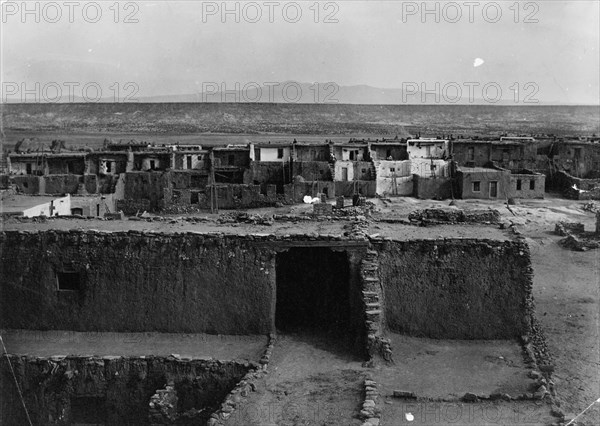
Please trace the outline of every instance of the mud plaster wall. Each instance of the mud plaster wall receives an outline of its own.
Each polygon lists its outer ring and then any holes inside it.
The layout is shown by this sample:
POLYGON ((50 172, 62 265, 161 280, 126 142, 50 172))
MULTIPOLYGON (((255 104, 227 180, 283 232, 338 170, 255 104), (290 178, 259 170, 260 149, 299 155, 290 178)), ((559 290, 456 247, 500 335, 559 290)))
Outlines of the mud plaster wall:
POLYGON ((530 198, 543 199, 545 190, 545 175, 539 174, 510 174, 510 196, 514 198, 530 198), (521 190, 517 189, 517 181, 521 180, 521 190), (533 180, 534 189, 531 189, 530 184, 533 180))
POLYGON ((379 245, 380 278, 383 286, 385 323, 390 330, 418 336, 455 339, 505 339, 527 334, 530 329, 533 310, 532 287, 532 270, 527 244, 518 241, 464 240, 389 242, 379 245))
POLYGON ((80 177, 76 175, 70 175, 53 175, 45 176, 44 178, 46 182, 45 185, 45 190, 47 194, 56 194, 77 193, 80 181, 80 177))
POLYGON ((444 199, 452 197, 452 181, 448 178, 424 178, 415 174, 413 177, 413 196, 414 196, 420 199, 444 199))
MULTIPOLYGON (((192 397, 195 401, 197 409, 208 408, 208 416, 247 371, 249 367, 239 363, 204 360, 181 361, 177 359, 156 357, 132 358, 111 357, 95 358, 88 357, 46 358, 11 356, 11 361, 32 420, 34 424, 70 424, 76 421, 72 408, 72 397, 91 397, 100 399, 103 406, 100 415, 104 414, 106 424, 147 424, 150 397, 168 382, 173 381, 181 402, 192 397), (197 382, 202 387, 194 390, 189 389, 197 382)), ((6 357, 1 357, 0 362, 0 424, 27 424, 6 357)))
POLYGON ((216 334, 259 334, 272 332, 272 303, 275 275, 274 255, 268 250, 258 249, 247 239, 237 237, 223 238, 189 234, 166 234, 153 236, 132 232, 102 233, 95 231, 81 232, 49 231, 40 233, 8 232, 0 233, 1 265, 0 274, 3 278, 0 288, 0 327, 19 329, 56 329, 86 331, 129 331, 204 332, 216 334), (79 273, 81 289, 76 291, 57 291, 57 272, 69 270, 79 273))

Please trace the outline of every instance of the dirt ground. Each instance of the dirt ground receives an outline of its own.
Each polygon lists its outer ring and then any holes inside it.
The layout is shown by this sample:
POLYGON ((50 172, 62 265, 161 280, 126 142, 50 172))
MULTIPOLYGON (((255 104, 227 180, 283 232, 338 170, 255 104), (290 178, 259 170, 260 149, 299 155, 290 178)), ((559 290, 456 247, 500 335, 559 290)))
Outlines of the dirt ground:
POLYGON ((308 334, 285 334, 278 337, 269 366, 269 374, 257 385, 257 392, 252 393, 240 409, 235 411, 227 423, 228 426, 272 425, 285 426, 338 426, 361 425, 362 422, 355 417, 362 402, 362 387, 366 370, 361 367, 362 359, 352 355, 352 351, 342 342, 337 341, 335 336, 308 334))
POLYGON ((419 397, 449 400, 458 400, 467 392, 479 395, 490 395, 496 393, 506 393, 514 397, 531 391, 532 380, 527 377, 528 370, 524 362, 521 347, 517 341, 497 340, 486 341, 442 340, 412 337, 388 333, 394 353, 395 364, 388 366, 378 366, 373 376, 374 380, 392 395, 394 389, 412 392, 419 397))
POLYGON ((176 354, 184 358, 213 358, 221 360, 248 360, 258 362, 262 355, 267 341, 267 336, 233 336, 198 334, 159 333, 155 332, 141 333, 93 332, 83 332, 56 330, 45 331, 33 330, 0 330, 7 352, 13 354, 39 356, 70 355, 117 356, 167 356, 176 354))

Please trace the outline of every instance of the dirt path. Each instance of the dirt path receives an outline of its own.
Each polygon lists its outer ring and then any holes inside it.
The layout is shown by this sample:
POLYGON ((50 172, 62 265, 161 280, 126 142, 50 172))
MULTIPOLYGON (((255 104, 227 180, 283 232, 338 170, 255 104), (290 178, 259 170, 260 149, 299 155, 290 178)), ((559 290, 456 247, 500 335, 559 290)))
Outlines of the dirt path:
POLYGON ((247 426, 253 425, 304 426, 314 425, 340 426, 361 425, 361 421, 356 418, 362 401, 362 386, 366 369, 361 368, 361 360, 350 355, 350 351, 341 344, 325 337, 294 334, 280 335, 273 352, 273 357, 269 366, 269 374, 258 384, 257 389, 242 406, 234 412, 226 425, 247 426))

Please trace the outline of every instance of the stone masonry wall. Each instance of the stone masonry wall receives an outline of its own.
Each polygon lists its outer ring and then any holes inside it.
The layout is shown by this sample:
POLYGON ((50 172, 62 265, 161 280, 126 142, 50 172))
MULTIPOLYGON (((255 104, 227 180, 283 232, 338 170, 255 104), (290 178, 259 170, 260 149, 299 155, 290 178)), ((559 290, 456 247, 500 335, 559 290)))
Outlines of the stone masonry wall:
POLYGON ((435 338, 468 339, 504 339, 525 335, 530 331, 533 312, 532 285, 532 269, 527 245, 520 241, 458 240, 395 242, 386 242, 379 246, 379 267, 384 296, 384 315, 387 327, 392 331, 435 338))
POLYGON ((12 364, 33 424, 51 425, 56 424, 102 423, 109 424, 148 424, 151 408, 150 401, 152 394, 170 382, 180 397, 180 409, 196 408, 199 415, 192 424, 201 424, 207 420, 210 413, 218 408, 222 400, 248 370, 257 367, 249 363, 227 362, 199 359, 182 359, 174 357, 131 357, 109 356, 100 357, 56 356, 47 358, 13 355, 4 356, 0 360, 0 424, 27 424, 8 361, 12 364), (78 419, 77 398, 82 398, 91 405, 96 404, 96 413, 88 404, 86 416, 94 415, 98 418, 78 419))
POLYGON ((268 250, 257 249, 249 239, 188 234, 168 234, 156 235, 127 232, 104 233, 95 231, 80 232, 54 231, 32 233, 22 232, 0 232, 0 243, 2 284, 0 288, 0 328, 51 329, 90 331, 131 331, 204 332, 218 334, 260 334, 272 331, 272 305, 275 275, 273 258, 268 250), (74 291, 58 290, 58 273, 72 272, 79 278, 80 288, 74 291))

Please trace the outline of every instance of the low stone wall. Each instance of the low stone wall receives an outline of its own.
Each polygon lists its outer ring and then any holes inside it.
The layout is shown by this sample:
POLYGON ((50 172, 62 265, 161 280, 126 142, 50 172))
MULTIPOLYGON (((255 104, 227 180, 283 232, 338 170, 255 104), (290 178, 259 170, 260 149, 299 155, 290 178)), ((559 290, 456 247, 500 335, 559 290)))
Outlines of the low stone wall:
POLYGON ((423 209, 411 212, 408 217, 410 221, 417 221, 432 223, 497 223, 500 219, 500 213, 496 210, 491 209, 483 210, 471 210, 449 209, 423 209))
POLYGON ((0 393, 1 399, 0 424, 28 424, 16 389, 9 362, 14 370, 33 424, 70 424, 74 423, 137 424, 171 424, 171 420, 187 416, 190 421, 206 422, 212 412, 217 409, 225 397, 247 372, 258 367, 255 363, 198 359, 183 359, 176 356, 164 357, 125 357, 115 356, 93 357, 68 356, 38 357, 11 355, 3 355, 0 359, 0 393), (173 419, 166 416, 161 419, 151 405, 151 396, 166 383, 170 383, 179 401, 176 412, 171 412, 173 419))

